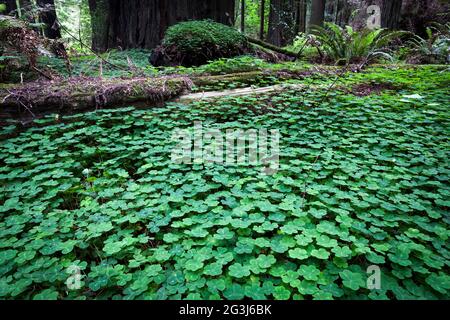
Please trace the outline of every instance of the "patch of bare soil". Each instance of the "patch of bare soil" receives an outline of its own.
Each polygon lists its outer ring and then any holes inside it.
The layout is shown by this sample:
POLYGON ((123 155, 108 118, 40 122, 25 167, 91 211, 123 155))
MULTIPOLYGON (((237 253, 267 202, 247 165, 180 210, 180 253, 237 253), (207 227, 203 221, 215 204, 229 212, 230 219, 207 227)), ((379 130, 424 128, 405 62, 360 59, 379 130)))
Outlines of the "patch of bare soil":
POLYGON ((401 89, 401 87, 397 85, 395 85, 391 83, 377 83, 371 82, 369 83, 363 83, 355 85, 350 89, 345 89, 346 92, 354 95, 359 97, 363 97, 371 95, 378 95, 384 91, 389 90, 393 91, 397 91, 401 89))

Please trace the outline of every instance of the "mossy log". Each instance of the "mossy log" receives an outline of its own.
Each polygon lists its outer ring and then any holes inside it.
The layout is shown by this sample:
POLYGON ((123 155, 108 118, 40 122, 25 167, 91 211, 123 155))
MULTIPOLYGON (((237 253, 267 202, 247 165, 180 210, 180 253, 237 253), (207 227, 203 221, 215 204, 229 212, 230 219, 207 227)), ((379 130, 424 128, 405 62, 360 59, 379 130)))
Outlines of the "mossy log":
POLYGON ((248 42, 252 43, 253 44, 264 48, 273 51, 296 59, 299 58, 299 54, 289 50, 279 47, 276 46, 260 40, 249 37, 247 37, 248 42))
POLYGON ((288 70, 257 70, 254 71, 235 73, 223 75, 207 75, 195 76, 191 77, 194 84, 199 87, 213 85, 220 83, 229 83, 233 82, 246 83, 252 83, 257 79, 263 77, 274 77, 282 80, 295 79, 301 79, 305 77, 309 76, 313 73, 308 70, 294 70, 296 71, 288 70))
POLYGON ((39 81, 12 86, 0 86, 0 120, 30 118, 35 118, 49 113, 66 114, 125 105, 140 102, 151 105, 160 103, 180 95, 190 90, 192 82, 188 77, 177 77, 143 78, 145 77, 126 79, 105 79, 81 77, 77 77, 55 81, 39 81))

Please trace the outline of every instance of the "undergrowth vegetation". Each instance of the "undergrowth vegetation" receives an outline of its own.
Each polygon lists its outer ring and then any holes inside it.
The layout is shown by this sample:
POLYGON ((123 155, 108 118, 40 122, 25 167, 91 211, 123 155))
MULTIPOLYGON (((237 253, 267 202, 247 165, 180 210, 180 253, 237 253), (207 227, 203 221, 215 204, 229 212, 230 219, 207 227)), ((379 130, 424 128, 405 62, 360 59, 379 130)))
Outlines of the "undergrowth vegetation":
POLYGON ((393 60, 393 57, 389 53, 388 45, 390 45, 392 40, 397 39, 405 34, 405 32, 399 31, 390 31, 383 29, 369 30, 371 29, 359 30, 355 30, 349 26, 344 28, 332 23, 325 23, 324 27, 314 26, 312 33, 316 36, 311 45, 317 47, 319 53, 322 58, 327 59, 337 64, 362 63, 366 64, 380 58, 384 59, 393 60))
POLYGON ((444 25, 436 24, 426 29, 427 38, 425 38, 415 35, 408 41, 409 47, 406 51, 407 61, 409 62, 426 64, 428 63, 441 64, 450 63, 450 23, 444 25))
POLYGON ((163 107, 144 110, 126 108, 75 115, 58 119, 53 116, 36 121, 36 126, 23 131, 12 125, 1 129, 0 163, 0 298, 33 299, 244 299, 434 299, 450 297, 449 256, 449 122, 448 97, 449 73, 433 67, 373 70, 360 74, 350 74, 337 84, 349 88, 361 78, 395 84, 401 89, 360 98, 344 92, 312 89, 284 91, 275 95, 236 97, 211 102, 203 101, 185 105, 171 103, 163 107), (261 176, 259 168, 251 166, 193 165, 176 164, 171 161, 172 131, 177 128, 191 128, 193 121, 202 121, 205 128, 226 129, 278 128, 281 134, 280 170, 272 176, 261 176), (382 269, 382 288, 370 291, 366 287, 366 268, 376 264, 382 269), (67 290, 66 281, 74 267, 81 270, 82 287, 78 290, 67 290))

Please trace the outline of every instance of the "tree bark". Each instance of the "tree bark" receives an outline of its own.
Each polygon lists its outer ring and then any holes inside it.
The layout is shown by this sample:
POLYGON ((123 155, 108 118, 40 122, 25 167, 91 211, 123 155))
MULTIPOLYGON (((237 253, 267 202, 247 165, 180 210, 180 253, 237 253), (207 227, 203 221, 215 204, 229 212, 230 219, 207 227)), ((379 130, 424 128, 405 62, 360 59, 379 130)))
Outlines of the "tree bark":
POLYGON ((311 26, 323 26, 325 10, 325 0, 312 0, 311 14, 310 23, 311 26))
POLYGON ((381 24, 383 28, 386 28, 392 30, 397 30, 399 27, 400 18, 401 16, 402 0, 383 0, 383 4, 381 18, 381 24))
POLYGON ((93 49, 97 51, 104 51, 110 48, 120 48, 124 49, 135 48, 155 48, 163 38, 165 32, 168 27, 182 21, 192 20, 211 19, 220 23, 230 25, 234 24, 235 0, 229 0, 154 0, 150 1, 146 0, 88 0, 92 18, 93 38, 93 49))
POLYGON ((241 21, 241 26, 240 28, 242 33, 245 33, 245 10, 246 12, 245 7, 245 0, 241 0, 241 19, 240 23, 241 21))
POLYGON ((342 27, 349 25, 352 12, 351 6, 348 4, 347 0, 337 0, 336 22, 336 24, 342 27))
POLYGON ((41 20, 46 26, 44 29, 44 33, 47 38, 52 39, 57 39, 61 38, 60 28, 57 22, 57 17, 54 0, 37 0, 37 4, 42 10, 39 16, 41 20))
POLYGON ((108 49, 109 41, 109 25, 110 21, 109 14, 110 9, 108 0, 88 0, 88 3, 91 16, 92 36, 92 48, 94 51, 103 52, 108 49))
POLYGON ((265 21, 265 0, 261 0, 260 5, 260 23, 259 38, 260 40, 264 40, 265 21))
POLYGON ((295 13, 296 18, 295 29, 295 33, 296 35, 301 32, 304 33, 306 32, 306 24, 307 4, 307 0, 296 0, 296 6, 295 4, 296 10, 296 15, 295 13))
POLYGON ((276 46, 284 46, 290 43, 294 39, 295 35, 295 19, 294 0, 271 0, 270 10, 269 17, 269 23, 268 42, 276 46))

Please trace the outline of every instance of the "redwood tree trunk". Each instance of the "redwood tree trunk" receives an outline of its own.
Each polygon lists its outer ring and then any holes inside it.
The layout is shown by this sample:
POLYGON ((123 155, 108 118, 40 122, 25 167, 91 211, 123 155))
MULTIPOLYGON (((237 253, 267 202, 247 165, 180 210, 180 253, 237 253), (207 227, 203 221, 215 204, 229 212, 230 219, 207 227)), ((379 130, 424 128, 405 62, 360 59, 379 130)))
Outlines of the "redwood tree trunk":
POLYGON ((297 34, 300 32, 305 33, 306 31, 306 24, 307 4, 307 0, 296 0, 296 6, 295 4, 296 9, 296 13, 295 34, 297 34))
POLYGON ((241 0, 241 28, 240 28, 242 33, 245 33, 245 10, 246 12, 245 7, 245 0, 241 0))
POLYGON ((234 24, 235 0, 152 0, 89 0, 92 19, 93 37, 93 49, 97 51, 104 51, 109 48, 154 48, 160 43, 167 28, 172 25, 182 21, 190 20, 211 19, 221 23, 230 25, 234 24))
POLYGON ((400 17, 401 17, 402 0, 383 0, 383 4, 381 18, 381 24, 383 28, 386 28, 391 30, 395 30, 399 28, 400 17))
POLYGON ((268 42, 274 45, 279 46, 284 46, 288 44, 292 41, 295 36, 295 15, 294 0, 271 0, 270 10, 269 17, 269 23, 268 42))
POLYGON ((347 25, 349 25, 352 12, 352 7, 348 4, 347 0, 337 0, 336 22, 339 26, 343 27, 347 25))
POLYGON ((42 10, 39 16, 41 20, 46 26, 44 30, 44 33, 47 38, 53 39, 57 39, 61 38, 60 28, 57 22, 57 17, 54 0, 37 0, 37 4, 42 10))
POLYGON ((312 0, 311 14, 310 25, 312 26, 316 25, 317 26, 323 26, 325 10, 325 0, 312 0))
POLYGON ((110 9, 108 0, 88 0, 88 3, 91 16, 92 36, 92 50, 102 52, 108 49, 109 38, 108 34, 109 32, 109 25, 110 21, 109 14, 110 9))
POLYGON ((261 0, 260 7, 260 27, 259 36, 260 40, 264 40, 265 21, 265 0, 261 0))

